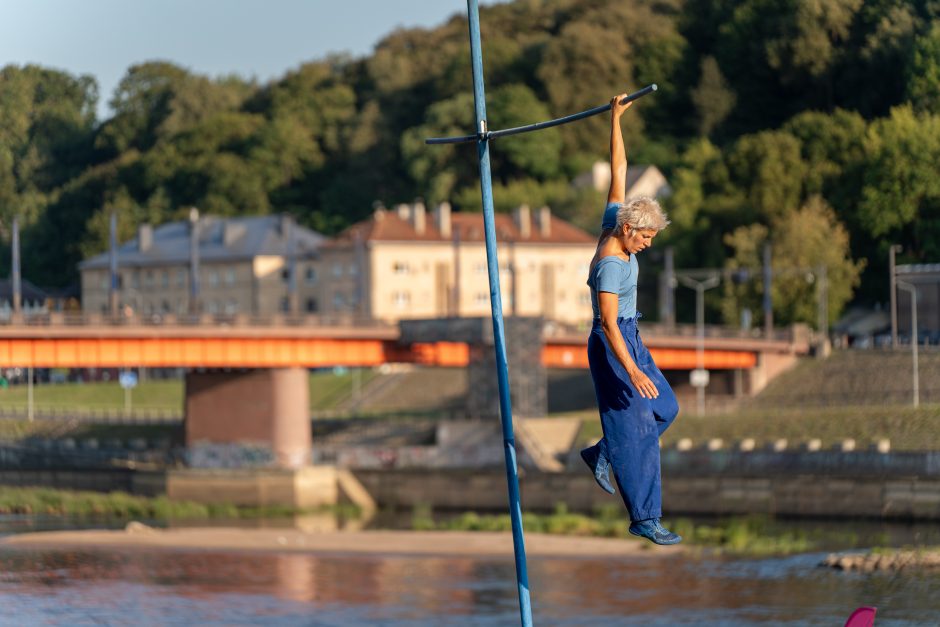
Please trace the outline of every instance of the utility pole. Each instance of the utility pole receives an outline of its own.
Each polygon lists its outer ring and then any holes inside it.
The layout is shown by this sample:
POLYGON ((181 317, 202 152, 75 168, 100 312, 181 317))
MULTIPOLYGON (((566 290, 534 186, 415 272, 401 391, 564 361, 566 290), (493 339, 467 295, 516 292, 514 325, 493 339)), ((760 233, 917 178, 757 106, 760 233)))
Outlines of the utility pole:
POLYGON ((12 292, 12 304, 14 317, 18 316, 21 312, 22 308, 22 296, 21 273, 19 226, 18 218, 13 216, 12 225, 12 292))
POLYGON ((200 314, 199 295, 199 213, 197 207, 192 207, 189 212, 190 230, 190 268, 189 301, 189 312, 192 316, 200 314))
POLYGON ((911 337, 913 370, 912 374, 913 404, 915 408, 919 407, 919 384, 918 341, 917 297, 917 289, 915 285, 905 281, 897 280, 896 286, 910 293, 912 302, 912 339, 911 337))
POLYGON ((664 270, 660 286, 661 291, 660 312, 661 321, 671 330, 675 328, 675 293, 676 281, 674 265, 674 250, 672 246, 667 246, 664 250, 664 270))
POLYGON ((829 354, 829 320, 828 297, 829 288, 828 281, 828 267, 825 265, 820 265, 816 272, 817 284, 817 298, 818 318, 817 323, 819 338, 819 347, 817 356, 824 357, 829 354))
POLYGON ((704 270, 702 271, 687 271, 678 275, 678 280, 684 285, 696 290, 696 318, 697 340, 696 356, 697 368, 691 373, 690 382, 696 388, 697 398, 697 415, 701 417, 705 412, 705 389, 709 381, 709 374, 704 365, 704 342, 705 338, 704 319, 704 292, 719 285, 721 280, 720 273, 715 270, 704 270))
POLYGON ((902 251, 902 246, 893 243, 889 248, 889 274, 890 306, 891 328, 891 342, 892 348, 897 348, 898 344, 897 321, 897 298, 896 275, 896 263, 895 258, 896 254, 902 251))
POLYGON ((118 271, 117 228, 117 212, 112 210, 109 222, 109 311, 112 318, 118 317, 119 297, 118 290, 119 286, 118 271))
POLYGON ((282 214, 281 219, 282 230, 287 232, 282 234, 287 240, 288 284, 288 293, 287 314, 293 317, 299 315, 299 299, 297 285, 297 252, 296 231, 293 219, 289 214, 282 214))
POLYGON ((773 335, 772 289, 772 280, 773 276, 772 263, 772 248, 770 243, 765 243, 763 249, 763 276, 764 290, 763 297, 764 325, 765 337, 770 340, 773 335))

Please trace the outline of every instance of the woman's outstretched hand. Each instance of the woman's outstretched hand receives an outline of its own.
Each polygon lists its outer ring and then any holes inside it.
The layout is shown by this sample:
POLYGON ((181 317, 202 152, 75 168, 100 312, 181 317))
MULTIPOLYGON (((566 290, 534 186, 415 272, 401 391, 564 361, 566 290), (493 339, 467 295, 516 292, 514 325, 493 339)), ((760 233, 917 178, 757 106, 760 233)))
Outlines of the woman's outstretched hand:
POLYGON ((657 388, 649 377, 639 368, 635 368, 634 370, 628 371, 628 375, 634 387, 643 398, 652 399, 658 398, 659 394, 657 388))
POLYGON ((625 104, 620 104, 622 100, 628 96, 628 93, 621 93, 614 97, 610 100, 612 116, 619 117, 628 109, 633 105, 633 100, 625 104))

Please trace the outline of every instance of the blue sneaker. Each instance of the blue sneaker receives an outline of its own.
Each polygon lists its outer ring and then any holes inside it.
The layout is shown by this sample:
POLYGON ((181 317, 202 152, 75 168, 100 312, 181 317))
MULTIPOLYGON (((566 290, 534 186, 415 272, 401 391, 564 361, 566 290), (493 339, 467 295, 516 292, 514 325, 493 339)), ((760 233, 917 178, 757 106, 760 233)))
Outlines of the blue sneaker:
POLYGON ((645 538, 656 544, 663 545, 671 545, 678 544, 682 540, 681 536, 674 533, 663 527, 658 519, 651 519, 631 523, 629 529, 629 533, 636 536, 645 538))
POLYGON ((610 494, 614 494, 615 490, 611 484, 609 478, 609 462, 606 457, 600 454, 596 446, 592 446, 581 450, 580 454, 582 458, 594 474, 597 484, 604 490, 610 494))

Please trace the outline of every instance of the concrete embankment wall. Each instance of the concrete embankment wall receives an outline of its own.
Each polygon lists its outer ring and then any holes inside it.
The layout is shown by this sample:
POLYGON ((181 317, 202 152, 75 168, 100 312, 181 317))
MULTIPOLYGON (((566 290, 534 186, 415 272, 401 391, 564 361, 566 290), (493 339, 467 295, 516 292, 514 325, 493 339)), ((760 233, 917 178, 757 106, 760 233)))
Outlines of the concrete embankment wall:
POLYGON ((0 470, 0 485, 24 487, 46 487, 58 489, 79 490, 102 492, 111 492, 118 491, 145 496, 156 496, 166 493, 166 473, 162 471, 108 470, 83 470, 0 470))
MULTIPOLYGON (((896 453, 888 455, 873 453, 770 453, 729 454, 663 452, 663 498, 666 515, 697 514, 712 515, 752 513, 785 516, 906 519, 913 520, 940 520, 940 453, 896 453)), ((421 504, 436 508, 505 511, 507 504, 505 472, 501 469, 484 470, 361 470, 353 472, 380 507, 408 508, 421 504)), ((520 482, 523 508, 534 511, 549 511, 562 502, 572 511, 589 512, 601 506, 620 505, 620 497, 607 495, 597 486, 586 468, 557 473, 522 472, 520 482)))
MULTIPOLYGON (((788 516, 940 520, 940 452, 925 453, 827 452, 724 452, 663 450, 663 498, 666 515, 762 514, 788 516)), ((508 504, 504 469, 379 469, 340 471, 320 465, 314 468, 348 476, 350 486, 337 485, 330 495, 349 492, 349 487, 364 488, 361 501, 372 500, 377 507, 408 509, 420 504, 443 510, 505 511, 508 504)), ((129 470, 5 470, 0 470, 0 485, 35 486, 101 491, 122 491, 146 495, 165 494, 168 490, 167 473, 129 470)), ((585 467, 576 466, 562 473, 523 471, 519 474, 523 508, 530 511, 550 511, 562 502, 572 511, 589 512, 603 506, 622 507, 619 496, 611 496, 601 491, 585 467)), ((219 491, 219 478, 229 484, 240 477, 239 490, 258 484, 258 477, 272 474, 266 470, 213 471, 213 477, 204 477, 197 471, 182 471, 190 492, 170 489, 171 497, 196 499, 195 488, 219 491)), ((310 483, 303 496, 290 500, 295 504, 325 503, 323 492, 310 483)), ((216 495, 228 502, 238 501, 230 491, 216 495)))
MULTIPOLYGON (((762 478, 712 477, 664 477, 663 497, 665 513, 669 515, 694 514, 710 515, 733 514, 764 514, 786 516, 908 519, 913 520, 940 520, 940 479, 898 478, 853 478, 802 476, 762 478)), ((380 507, 410 508, 416 505, 429 505, 434 508, 485 511, 505 511, 507 504, 505 472, 499 471, 443 471, 430 474, 413 471, 370 471, 357 471, 355 475, 380 507)), ((600 506, 619 505, 621 498, 603 493, 587 472, 554 474, 526 474, 520 481, 523 509, 534 511, 549 511, 562 502, 572 511, 589 512, 600 506)))

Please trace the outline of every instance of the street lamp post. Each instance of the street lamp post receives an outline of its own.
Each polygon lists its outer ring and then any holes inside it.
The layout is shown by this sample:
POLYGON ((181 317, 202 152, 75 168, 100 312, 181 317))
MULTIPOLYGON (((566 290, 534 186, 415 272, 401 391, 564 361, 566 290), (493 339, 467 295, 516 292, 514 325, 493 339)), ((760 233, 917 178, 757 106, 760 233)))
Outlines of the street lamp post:
POLYGON ((687 271, 677 274, 678 280, 684 285, 696 290, 696 314, 697 342, 696 357, 697 367, 690 381, 697 391, 697 416, 704 416, 705 388, 708 383, 708 374, 704 367, 704 341, 705 337, 704 322, 704 292, 719 285, 721 280, 720 273, 715 270, 705 270, 701 271, 687 271))
POLYGON ((918 337, 917 302, 917 291, 916 286, 905 281, 896 280, 896 286, 910 293, 912 301, 912 350, 913 372, 912 376, 913 398, 913 407, 919 407, 919 386, 918 337))
POLYGON ((889 247, 889 276, 891 331, 891 342, 892 348, 897 348, 898 344, 897 324, 896 271, 895 257, 897 253, 901 252, 902 246, 894 244, 889 247))

